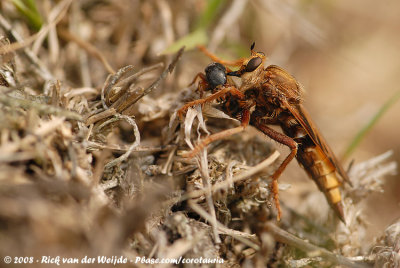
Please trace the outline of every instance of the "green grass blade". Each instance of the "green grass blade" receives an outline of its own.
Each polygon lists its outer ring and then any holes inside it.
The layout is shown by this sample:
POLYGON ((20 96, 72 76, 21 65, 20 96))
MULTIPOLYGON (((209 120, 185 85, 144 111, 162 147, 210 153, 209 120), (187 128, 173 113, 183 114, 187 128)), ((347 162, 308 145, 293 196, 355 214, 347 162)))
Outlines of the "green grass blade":
POLYGON ((161 54, 167 54, 176 53, 181 47, 185 46, 185 49, 188 50, 194 49, 197 45, 203 45, 207 43, 208 39, 205 29, 199 29, 193 32, 192 32, 176 41, 163 51, 161 54))
POLYGON ((202 14, 196 24, 196 29, 203 28, 208 28, 215 19, 218 14, 218 11, 222 5, 227 1, 223 0, 208 0, 208 2, 207 6, 202 14))
POLYGON ((185 46, 186 51, 193 49, 198 45, 204 45, 208 42, 207 29, 215 20, 218 14, 218 10, 219 10, 221 6, 225 4, 226 0, 208 0, 207 6, 196 24, 195 30, 177 40, 164 50, 161 54, 168 54, 175 53, 183 46, 185 46))
POLYGON ((22 16, 23 15, 27 20, 31 27, 35 30, 39 30, 41 27, 43 23, 43 21, 38 11, 35 0, 11 0, 12 2, 22 16))
POLYGON ((397 91, 395 95, 390 98, 378 111, 365 126, 361 129, 350 143, 345 152, 343 158, 348 158, 353 152, 362 140, 367 134, 375 125, 379 120, 393 104, 395 104, 400 98, 400 91, 397 91))

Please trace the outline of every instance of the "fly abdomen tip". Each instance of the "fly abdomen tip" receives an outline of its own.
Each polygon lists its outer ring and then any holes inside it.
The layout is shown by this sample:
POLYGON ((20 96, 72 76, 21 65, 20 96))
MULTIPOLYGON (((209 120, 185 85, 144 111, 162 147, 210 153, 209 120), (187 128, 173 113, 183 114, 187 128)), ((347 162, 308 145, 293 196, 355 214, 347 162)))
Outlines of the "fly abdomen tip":
POLYGON ((326 193, 328 200, 336 214, 342 222, 346 224, 342 200, 340 191, 341 190, 337 187, 327 191, 326 193))
POLYGON ((346 225, 345 215, 344 214, 343 204, 341 201, 333 205, 334 209, 336 214, 342 222, 346 225))

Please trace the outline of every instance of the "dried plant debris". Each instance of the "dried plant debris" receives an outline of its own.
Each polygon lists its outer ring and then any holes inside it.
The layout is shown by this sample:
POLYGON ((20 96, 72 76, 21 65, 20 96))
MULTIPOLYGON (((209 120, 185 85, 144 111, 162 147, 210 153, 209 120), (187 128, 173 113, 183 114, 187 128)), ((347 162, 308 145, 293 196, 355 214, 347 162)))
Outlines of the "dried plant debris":
MULTIPOLYGON (((285 217, 278 224, 270 184, 270 176, 283 157, 268 140, 250 127, 241 134, 211 144, 194 158, 183 157, 202 139, 211 133, 238 126, 239 122, 223 113, 215 103, 191 108, 182 119, 175 112, 189 101, 200 97, 195 85, 185 88, 182 81, 192 81, 185 70, 187 64, 195 64, 198 72, 203 68, 188 54, 189 59, 182 58, 183 49, 173 56, 155 56, 175 40, 171 12, 173 3, 169 1, 63 1, 45 6, 46 23, 38 34, 30 34, 30 29, 24 20, 10 20, 14 16, 1 11, 0 20, 0 256, 59 256, 71 258, 123 256, 132 260, 141 259, 148 263, 158 258, 205 260, 199 267, 279 267, 330 267, 335 264, 350 267, 394 267, 399 264, 399 246, 398 223, 392 224, 374 246, 365 241, 365 221, 362 211, 362 200, 372 191, 381 191, 386 176, 396 172, 396 164, 389 161, 391 154, 387 153, 353 167, 350 174, 354 187, 344 188, 347 226, 330 218, 328 206, 321 212, 311 211, 317 201, 309 194, 301 197, 304 202, 294 211, 283 204, 285 217)), ((236 1, 223 17, 236 21, 245 2, 236 1)), ((187 2, 175 10, 188 25, 193 6, 187 2)), ((213 35, 214 47, 221 42, 220 31, 228 25, 224 19, 213 35)), ((0 10, 14 10, 7 4, 1 3, 0 10)), ((283 196, 288 186, 282 183, 280 189, 283 196)), ((194 263, 180 265, 191 268, 194 263)))
POLYGON ((400 221, 397 222, 389 226, 385 231, 384 235, 378 240, 378 244, 372 249, 372 256, 375 260, 374 267, 400 267, 400 221))
MULTIPOLYGON (((0 53, 0 86, 11 87, 16 87, 17 83, 15 73, 16 72, 15 67, 16 69, 14 54, 13 52, 9 52, 5 51, 0 53)), ((9 45, 10 45, 10 43, 8 39, 3 36, 0 36, 0 47, 5 47, 9 45)))

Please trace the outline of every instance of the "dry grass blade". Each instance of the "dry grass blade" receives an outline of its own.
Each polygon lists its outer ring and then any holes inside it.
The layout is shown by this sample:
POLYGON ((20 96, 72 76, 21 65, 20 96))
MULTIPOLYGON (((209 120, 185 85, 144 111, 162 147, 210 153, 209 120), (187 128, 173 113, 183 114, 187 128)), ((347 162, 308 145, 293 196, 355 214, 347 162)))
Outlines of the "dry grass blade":
POLYGON ((115 159, 111 161, 105 165, 105 169, 109 169, 114 166, 126 160, 134 150, 140 143, 140 135, 138 127, 135 121, 131 118, 127 116, 121 115, 115 115, 116 118, 125 120, 133 127, 133 131, 135 139, 135 141, 128 149, 125 153, 118 158, 115 159))
POLYGON ((114 74, 115 72, 111 65, 101 51, 100 51, 94 46, 65 29, 61 29, 57 32, 61 37, 67 41, 72 41, 79 45, 79 46, 93 56, 101 61, 105 68, 110 74, 114 74))
POLYGON ((175 66, 181 57, 183 53, 185 48, 183 47, 179 49, 179 50, 175 55, 172 61, 168 66, 161 74, 159 78, 155 81, 149 87, 145 89, 142 95, 143 96, 147 95, 148 94, 159 85, 162 80, 166 77, 168 73, 170 73, 174 70, 175 66))
POLYGON ((36 71, 43 79, 48 80, 54 80, 54 76, 45 65, 46 64, 42 63, 32 51, 25 47, 33 42, 40 36, 46 33, 53 27, 59 23, 61 19, 65 16, 72 1, 73 0, 64 0, 59 3, 55 9, 58 13, 54 16, 54 20, 50 21, 48 25, 41 27, 40 31, 33 35, 28 38, 23 39, 12 27, 10 23, 0 14, 0 26, 4 28, 8 33, 10 39, 17 42, 8 46, 4 46, 0 47, 0 54, 6 53, 11 51, 15 51, 19 49, 24 48, 24 54, 30 62, 38 67, 36 71))
MULTIPOLYGON (((245 179, 250 177, 266 169, 266 167, 270 166, 273 162, 277 160, 280 154, 277 150, 274 153, 262 162, 246 171, 239 174, 232 178, 232 180, 220 182, 212 186, 211 191, 214 192, 224 188, 229 187, 229 184, 233 182, 233 183, 238 182, 245 179)), ((203 190, 199 190, 193 191, 184 195, 180 198, 181 201, 189 199, 198 197, 206 193, 208 191, 205 189, 203 190)))
MULTIPOLYGON (((248 234, 227 228, 222 224, 219 222, 217 222, 217 227, 218 231, 222 233, 222 234, 229 235, 246 245, 256 250, 260 250, 258 238, 254 235, 248 234)), ((198 205, 192 201, 190 203, 189 201, 189 206, 198 214, 204 219, 207 221, 212 222, 214 217, 209 214, 198 205)))
POLYGON ((19 34, 14 31, 11 26, 4 17, 0 15, 0 25, 12 35, 13 39, 19 43, 14 43, 9 46, 0 48, 0 54, 9 51, 15 51, 19 49, 23 48, 29 45, 37 39, 41 34, 46 33, 49 29, 55 25, 65 16, 72 1, 73 0, 63 0, 58 5, 57 11, 57 16, 54 16, 54 20, 49 23, 49 24, 42 27, 40 31, 26 39, 22 39, 19 34))
POLYGON ((238 19, 243 11, 244 11, 248 1, 246 0, 236 0, 231 3, 231 5, 220 20, 215 28, 215 29, 212 34, 209 45, 210 50, 213 51, 217 48, 222 41, 225 35, 229 30, 229 29, 234 22, 238 19))
POLYGON ((325 249, 311 244, 285 231, 278 227, 274 223, 268 222, 264 226, 269 233, 270 231, 277 241, 284 243, 304 251, 308 252, 312 255, 317 256, 321 256, 331 261, 336 264, 341 265, 352 268, 365 268, 370 266, 368 266, 354 263, 345 257, 331 253, 331 252, 325 249))
POLYGON ((2 95, 1 97, 0 95, 0 102, 7 106, 18 107, 28 110, 32 109, 37 111, 40 114, 46 114, 50 115, 63 116, 69 119, 74 120, 83 121, 83 117, 79 114, 75 112, 42 103, 37 102, 29 100, 13 98, 6 95, 2 95))

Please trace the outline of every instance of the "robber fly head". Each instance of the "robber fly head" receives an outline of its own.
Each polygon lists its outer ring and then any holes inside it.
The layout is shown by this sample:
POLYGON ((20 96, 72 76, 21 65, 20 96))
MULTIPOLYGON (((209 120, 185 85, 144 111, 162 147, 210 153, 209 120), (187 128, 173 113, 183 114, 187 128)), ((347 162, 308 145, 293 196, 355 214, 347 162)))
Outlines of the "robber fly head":
POLYGON ((264 63, 266 59, 265 54, 262 52, 255 52, 254 49, 255 44, 254 42, 251 46, 251 56, 247 59, 244 60, 239 70, 227 73, 227 75, 240 77, 246 79, 257 76, 263 71, 264 63))

